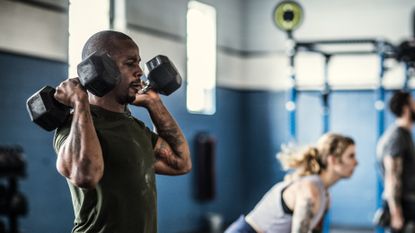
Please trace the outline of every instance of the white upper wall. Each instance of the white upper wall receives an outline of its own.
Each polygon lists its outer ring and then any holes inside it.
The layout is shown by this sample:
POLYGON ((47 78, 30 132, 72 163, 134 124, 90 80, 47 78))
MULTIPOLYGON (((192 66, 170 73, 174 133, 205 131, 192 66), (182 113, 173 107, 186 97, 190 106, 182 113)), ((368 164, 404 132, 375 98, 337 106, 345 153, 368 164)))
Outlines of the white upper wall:
MULTIPOLYGON (((385 38, 395 43, 412 35, 411 11, 415 9, 415 1, 411 0, 338 0, 334 1, 320 0, 297 0, 303 8, 304 12, 304 19, 303 23, 298 30, 294 31, 294 36, 297 40, 318 39, 364 38, 385 38)), ((243 45, 245 49, 254 51, 261 50, 284 50, 285 33, 275 27, 272 20, 272 13, 275 7, 280 1, 276 0, 263 0, 259 1, 251 0, 242 0, 246 6, 246 17, 242 18, 245 29, 241 38, 244 38, 243 45)))
MULTIPOLYGON (((415 0, 368 0, 364 1, 358 0, 339 0, 335 1, 319 0, 298 0, 304 11, 304 21, 298 30, 294 31, 294 38, 299 41, 310 40, 338 39, 383 38, 397 45, 401 41, 412 35, 412 12, 415 8, 415 0)), ((284 54, 286 34, 275 27, 272 20, 272 14, 275 7, 280 1, 272 0, 255 1, 251 0, 242 0, 246 6, 246 13, 247 17, 243 18, 243 22, 246 27, 242 37, 244 49, 258 55, 251 56, 244 60, 246 69, 244 73, 249 74, 241 79, 245 88, 256 87, 263 89, 277 89, 286 88, 289 83, 287 72, 287 60, 284 54), (261 55, 260 51, 271 53, 273 56, 261 55), (253 75, 256 81, 251 80, 253 75), (256 66, 256 70, 251 68, 256 66)), ((331 59, 328 71, 329 75, 329 83, 335 88, 372 88, 378 84, 380 67, 378 56, 337 56, 331 59)), ((304 87, 313 86, 323 86, 324 60, 320 55, 301 52, 296 57, 297 84, 304 87)), ((388 87, 398 88, 402 86, 404 78, 404 71, 402 65, 392 61, 387 65, 392 68, 387 72, 383 83, 388 87)))
POLYGON ((68 17, 66 13, 62 13, 45 9, 28 4, 20 3, 22 2, 6 1, 2 0, 0 3, 0 51, 10 52, 67 62, 68 34, 68 17))
MULTIPOLYGON (((186 31, 186 17, 188 0, 126 0, 126 13, 127 23, 137 26, 167 33, 183 39, 185 41, 186 31)), ((243 33, 240 19, 245 17, 241 0, 203 0, 202 2, 214 6, 217 12, 217 18, 218 26, 217 31, 218 41, 218 45, 238 50, 242 50, 242 43, 241 36, 243 33)))
MULTIPOLYGON (((278 0, 203 0, 202 2, 215 6, 217 12, 218 60, 217 65, 218 85, 234 88, 267 90, 284 89, 289 83, 287 72, 287 61, 284 51, 286 34, 274 27, 271 15, 278 0)), ((299 0, 304 9, 305 17, 303 24, 294 34, 297 40, 359 38, 384 38, 396 44, 411 35, 411 13, 415 6, 415 0, 338 0, 334 1, 320 0, 299 0)), ((68 30, 68 13, 18 2, 0 0, 0 51, 12 52, 67 62, 68 30)), ((147 59, 152 55, 150 51, 160 50, 159 42, 164 40, 166 45, 175 46, 168 49, 170 56, 181 60, 176 62, 183 65, 184 70, 186 58, 185 38, 186 32, 186 13, 188 0, 125 0, 126 20, 129 26, 127 30, 134 34, 140 44, 140 36, 144 37, 146 43, 141 44, 143 51, 149 51, 147 59)), ((377 56, 357 57, 334 57, 329 68, 329 81, 334 86, 361 88, 372 87, 378 83, 379 64, 377 56)), ((300 53, 296 61, 297 81, 302 86, 321 85, 323 81, 323 61, 320 55, 300 53)), ((399 87, 403 80, 403 68, 395 62, 390 62, 391 70, 385 77, 385 83, 390 87, 399 87)), ((67 9, 68 0, 35 0, 34 3, 39 2, 62 9, 67 9)))
POLYGON ((68 0, 29 0, 32 2, 44 4, 58 7, 64 9, 68 9, 69 4, 68 0))

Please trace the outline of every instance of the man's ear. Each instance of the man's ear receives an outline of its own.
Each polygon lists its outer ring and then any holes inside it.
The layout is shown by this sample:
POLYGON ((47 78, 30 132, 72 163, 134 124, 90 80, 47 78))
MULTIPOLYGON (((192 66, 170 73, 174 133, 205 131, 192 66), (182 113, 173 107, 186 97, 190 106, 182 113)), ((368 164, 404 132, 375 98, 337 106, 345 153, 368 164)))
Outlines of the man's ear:
POLYGON ((410 106, 411 105, 407 104, 403 106, 403 114, 406 114, 411 111, 410 106))

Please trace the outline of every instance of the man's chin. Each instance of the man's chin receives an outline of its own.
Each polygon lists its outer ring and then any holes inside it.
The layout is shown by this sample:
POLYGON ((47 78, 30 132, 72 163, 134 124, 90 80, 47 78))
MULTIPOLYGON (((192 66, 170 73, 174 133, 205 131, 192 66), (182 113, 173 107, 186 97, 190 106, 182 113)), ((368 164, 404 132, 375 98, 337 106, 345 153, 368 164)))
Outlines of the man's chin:
POLYGON ((134 96, 126 96, 120 99, 119 98, 119 103, 122 104, 132 104, 135 100, 136 96, 135 98, 135 94, 134 96))

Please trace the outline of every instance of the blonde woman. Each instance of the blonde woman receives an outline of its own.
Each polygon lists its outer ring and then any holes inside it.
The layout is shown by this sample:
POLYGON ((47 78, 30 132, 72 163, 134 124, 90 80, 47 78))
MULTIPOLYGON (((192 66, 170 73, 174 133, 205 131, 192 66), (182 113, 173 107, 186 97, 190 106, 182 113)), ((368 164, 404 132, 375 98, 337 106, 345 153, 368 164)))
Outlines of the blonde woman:
POLYGON ((352 138, 333 133, 329 133, 322 136, 319 140, 316 147, 310 147, 298 153, 294 153, 291 151, 282 151, 279 158, 285 168, 291 168, 294 172, 287 174, 284 180, 274 185, 264 196, 256 206, 246 217, 242 216, 231 225, 224 233, 307 233, 316 228, 329 204, 329 199, 328 188, 335 184, 338 180, 350 177, 357 165, 355 144, 352 138))

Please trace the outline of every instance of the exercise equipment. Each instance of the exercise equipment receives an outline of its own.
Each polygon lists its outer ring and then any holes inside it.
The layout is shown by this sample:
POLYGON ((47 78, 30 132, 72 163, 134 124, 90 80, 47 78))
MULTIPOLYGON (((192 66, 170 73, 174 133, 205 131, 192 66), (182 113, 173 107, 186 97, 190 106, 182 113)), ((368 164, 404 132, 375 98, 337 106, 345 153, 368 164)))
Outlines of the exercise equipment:
POLYGON ((19 190, 18 179, 26 176, 26 162, 23 156, 23 148, 17 145, 15 146, 0 146, 0 178, 8 180, 5 182, 1 182, 0 187, 0 215, 4 216, 8 221, 8 225, 3 222, 4 218, 1 218, 0 223, 0 232, 9 233, 20 233, 19 229, 18 218, 21 216, 25 216, 28 212, 28 203, 26 197, 19 190))
POLYGON ((301 24, 303 20, 303 10, 302 8, 297 2, 288 0, 287 1, 283 1, 278 4, 275 8, 273 12, 273 21, 274 23, 279 29, 290 32, 298 28, 301 24))
POLYGON ((120 73, 115 63, 112 59, 107 53, 99 55, 94 52, 81 62, 77 67, 77 71, 81 85, 93 94, 97 96, 101 97, 109 92, 119 83, 120 79, 120 73))
MULTIPOLYGON (((113 89, 120 82, 120 74, 114 61, 110 58, 108 54, 101 54, 93 53, 80 63, 78 64, 77 68, 80 84, 93 94, 101 97, 113 89)), ((32 121, 37 124, 42 128, 48 131, 52 130, 63 124, 65 120, 70 113, 70 108, 57 101, 54 97, 55 88, 49 86, 45 86, 30 97, 29 98, 26 103, 28 112, 32 121)))
POLYGON ((411 39, 413 40, 406 40, 400 43, 398 47, 397 46, 396 56, 397 60, 405 63, 409 65, 410 66, 415 68, 415 39, 411 39))
POLYGON ((195 191, 196 197, 199 201, 211 201, 215 199, 216 193, 215 157, 216 151, 216 140, 213 136, 206 132, 199 132, 195 138, 195 165, 196 193, 195 191))
POLYGON ((143 89, 138 92, 140 93, 144 93, 151 89, 159 93, 167 96, 175 91, 180 87, 182 83, 182 79, 176 68, 173 63, 169 59, 169 58, 163 55, 158 55, 146 63, 146 67, 148 71, 148 74, 143 76, 142 79, 144 81, 144 85, 143 89))
MULTIPOLYGON (((404 63, 406 72, 403 88, 408 90, 409 79, 412 73, 415 69, 415 10, 412 15, 413 35, 411 39, 403 41, 401 44, 395 45, 385 40, 368 38, 354 39, 343 39, 323 40, 303 41, 295 40, 292 31, 298 28, 303 18, 303 12, 301 6, 292 7, 290 1, 283 1, 274 8, 274 22, 277 27, 285 32, 287 36, 287 44, 286 51, 289 62, 289 77, 292 82, 292 85, 289 91, 289 99, 286 103, 286 108, 289 114, 289 129, 290 141, 297 141, 296 122, 297 99, 300 92, 296 80, 295 62, 296 56, 299 52, 307 52, 316 53, 321 55, 325 58, 324 69, 324 85, 318 90, 321 94, 322 103, 323 133, 329 131, 330 121, 330 109, 329 102, 332 91, 328 83, 328 69, 330 58, 334 56, 363 55, 378 55, 380 64, 379 79, 379 83, 375 89, 377 99, 375 103, 377 114, 378 138, 382 135, 385 129, 385 89, 382 84, 387 68, 384 63, 388 59, 393 59, 399 62, 404 63), (355 45, 364 45, 372 49, 354 49, 355 45), (344 46, 342 50, 337 49, 340 46, 344 46), (332 45, 332 50, 326 50, 332 45), (293 15, 297 16, 295 21, 293 15)), ((382 203, 383 182, 378 176, 377 203, 379 207, 382 203)), ((323 232, 329 232, 330 212, 328 212, 324 218, 323 232)), ((376 227, 376 233, 383 233, 383 229, 376 227)), ((293 3, 294 5, 299 3, 293 3)))
MULTIPOLYGON (((118 83, 120 79, 120 74, 116 65, 107 54, 98 56, 94 54, 87 58, 78 65, 78 73, 81 84, 83 86, 94 95, 103 96, 114 88, 118 83)), ((49 86, 45 86, 30 97, 27 101, 27 109, 31 120, 45 130, 50 131, 55 129, 64 123, 66 119, 70 114, 70 108, 57 101, 54 97, 55 89, 49 86)), ((158 55, 146 63, 147 75, 143 75, 142 79, 144 83, 144 87, 138 92, 142 94, 152 89, 164 95, 169 95, 179 88, 182 82, 181 77, 173 63, 165 55, 158 55)))

